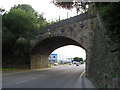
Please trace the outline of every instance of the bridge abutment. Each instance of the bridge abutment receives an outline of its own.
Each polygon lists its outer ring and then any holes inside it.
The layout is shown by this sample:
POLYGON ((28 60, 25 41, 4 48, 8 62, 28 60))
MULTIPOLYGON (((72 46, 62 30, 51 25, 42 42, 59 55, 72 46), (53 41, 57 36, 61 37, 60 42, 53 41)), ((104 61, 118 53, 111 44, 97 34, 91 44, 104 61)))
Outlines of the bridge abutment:
POLYGON ((44 55, 31 55, 31 67, 29 68, 34 69, 39 69, 48 68, 48 57, 44 55))
POLYGON ((86 76, 90 79, 91 79, 95 86, 100 88, 103 87, 109 87, 107 88, 115 87, 113 88, 118 87, 118 78, 117 74, 118 70, 118 44, 114 44, 106 34, 106 30, 103 25, 101 21, 96 13, 95 7, 95 6, 91 4, 93 8, 92 9, 88 14, 84 14, 80 16, 77 16, 63 22, 58 23, 45 28, 39 33, 38 37, 34 40, 35 44, 33 51, 33 53, 39 53, 40 55, 32 55, 31 60, 31 68, 33 69, 42 68, 46 68, 47 65, 45 63, 46 61, 48 57, 44 56, 44 54, 50 54, 52 51, 62 46, 69 45, 76 45, 84 48, 85 49, 87 54, 86 59, 86 76), (51 34, 52 35, 48 37, 47 35, 48 33, 48 29, 51 34), (42 55, 43 53, 43 56, 40 56, 42 55), (43 62, 43 66, 42 64, 43 62))

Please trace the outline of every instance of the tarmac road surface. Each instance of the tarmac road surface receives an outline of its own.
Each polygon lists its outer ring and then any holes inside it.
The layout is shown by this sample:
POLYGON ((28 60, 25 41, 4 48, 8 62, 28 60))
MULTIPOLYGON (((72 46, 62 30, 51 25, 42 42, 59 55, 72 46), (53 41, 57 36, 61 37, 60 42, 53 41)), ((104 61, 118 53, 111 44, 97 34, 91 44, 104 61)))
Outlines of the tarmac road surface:
POLYGON ((85 65, 83 64, 79 66, 73 65, 66 65, 52 66, 51 69, 41 70, 37 70, 26 72, 9 73, 5 74, 3 72, 2 85, 3 87, 1 88, 85 88, 85 86, 83 82, 82 83, 81 75, 84 71, 85 67, 85 65))

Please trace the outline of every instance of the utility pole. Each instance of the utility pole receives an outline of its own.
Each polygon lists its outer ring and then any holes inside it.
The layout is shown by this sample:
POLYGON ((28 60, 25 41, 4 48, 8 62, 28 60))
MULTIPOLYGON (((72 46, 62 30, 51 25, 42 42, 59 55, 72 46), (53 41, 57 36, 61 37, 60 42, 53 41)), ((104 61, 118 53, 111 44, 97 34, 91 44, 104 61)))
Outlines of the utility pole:
POLYGON ((60 20, 60 14, 59 16, 59 22, 60 20))
POLYGON ((67 11, 67 20, 68 18, 69 13, 67 11))

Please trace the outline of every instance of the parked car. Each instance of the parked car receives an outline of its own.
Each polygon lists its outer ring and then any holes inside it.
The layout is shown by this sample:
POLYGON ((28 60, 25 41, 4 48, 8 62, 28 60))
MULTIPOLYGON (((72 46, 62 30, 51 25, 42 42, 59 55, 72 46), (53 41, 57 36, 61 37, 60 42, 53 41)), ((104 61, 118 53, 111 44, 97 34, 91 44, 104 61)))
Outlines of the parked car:
POLYGON ((54 66, 58 66, 58 63, 54 63, 54 66))
POLYGON ((79 66, 80 64, 80 62, 78 62, 77 61, 76 66, 79 66))
POLYGON ((84 64, 83 60, 82 62, 81 60, 80 64, 84 64))
POLYGON ((76 65, 77 66, 79 66, 78 62, 76 65))
POLYGON ((77 64, 76 60, 75 62, 74 60, 73 64, 77 64))

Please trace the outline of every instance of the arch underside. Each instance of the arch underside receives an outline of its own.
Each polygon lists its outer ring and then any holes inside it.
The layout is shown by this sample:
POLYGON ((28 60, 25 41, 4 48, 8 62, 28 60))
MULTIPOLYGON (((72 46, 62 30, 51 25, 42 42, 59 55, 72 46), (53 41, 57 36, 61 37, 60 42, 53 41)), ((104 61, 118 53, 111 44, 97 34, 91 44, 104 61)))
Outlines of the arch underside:
POLYGON ((36 47, 32 50, 31 55, 31 66, 30 64, 31 68, 31 69, 35 69, 46 68, 48 67, 48 56, 56 49, 63 46, 70 45, 74 45, 82 47, 84 49, 78 42, 69 38, 61 36, 58 36, 54 37, 50 37, 44 40, 40 41, 36 47))
POLYGON ((41 41, 32 51, 31 54, 35 55, 33 54, 45 55, 49 55, 51 52, 60 47, 68 45, 74 45, 82 47, 84 50, 85 48, 81 46, 78 42, 66 37, 60 36, 56 36, 58 37, 51 37, 41 41))

